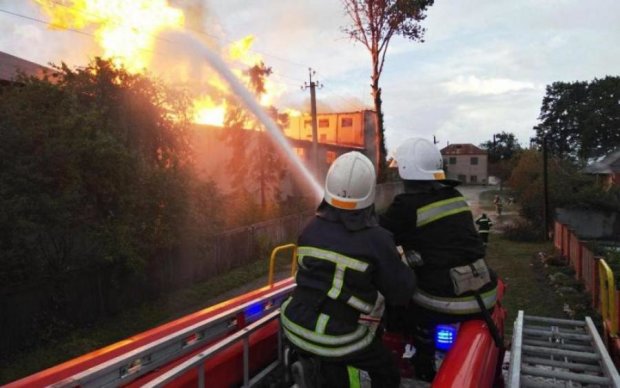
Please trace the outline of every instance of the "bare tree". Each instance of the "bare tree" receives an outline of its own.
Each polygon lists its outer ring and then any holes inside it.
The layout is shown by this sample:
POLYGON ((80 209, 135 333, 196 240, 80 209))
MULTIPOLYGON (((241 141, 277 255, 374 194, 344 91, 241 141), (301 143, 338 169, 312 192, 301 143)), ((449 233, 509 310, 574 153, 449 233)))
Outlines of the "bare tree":
POLYGON ((392 37, 399 35, 411 40, 422 42, 425 30, 419 23, 426 18, 425 10, 434 4, 434 0, 343 0, 345 10, 351 19, 351 24, 342 29, 350 38, 363 44, 371 54, 372 62, 371 89, 377 116, 379 143, 379 158, 378 162, 379 170, 379 179, 383 180, 385 176, 386 154, 381 93, 379 82, 383 68, 388 47, 392 37))

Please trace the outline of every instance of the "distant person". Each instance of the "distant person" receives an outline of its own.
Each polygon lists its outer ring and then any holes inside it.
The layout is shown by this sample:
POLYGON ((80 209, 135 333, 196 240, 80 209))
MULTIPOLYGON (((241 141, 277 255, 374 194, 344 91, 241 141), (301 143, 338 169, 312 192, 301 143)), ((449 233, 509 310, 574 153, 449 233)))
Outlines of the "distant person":
POLYGON ((495 195, 493 202, 495 206, 496 210, 496 214, 499 216, 501 215, 502 211, 503 204, 500 196, 499 195, 495 195))
POLYGON ((400 383, 400 372, 391 353, 378 338, 377 327, 383 314, 384 304, 406 305, 411 298, 415 287, 415 276, 412 270, 403 263, 390 233, 379 226, 374 209, 376 175, 372 162, 361 153, 353 151, 342 155, 335 160, 327 173, 324 197, 316 212, 316 216, 304 229, 298 239, 298 271, 295 278, 297 286, 292 295, 281 307, 281 321, 285 336, 297 352, 308 360, 320 360, 320 387, 354 387, 359 370, 367 371, 372 381, 372 387, 398 388, 400 383))
POLYGON ((388 328, 402 326, 401 321, 405 321, 407 334, 412 334, 416 351, 413 360, 416 376, 421 380, 432 381, 435 375, 435 358, 434 331, 436 324, 460 322, 486 315, 486 319, 491 319, 486 310, 493 308, 496 298, 497 277, 484 261, 485 249, 474 223, 472 213, 463 195, 455 188, 460 182, 445 179, 441 153, 432 142, 421 138, 410 138, 399 146, 396 152, 396 161, 400 177, 404 180, 404 193, 396 196, 386 212, 380 218, 380 224, 393 233, 397 245, 402 246, 408 256, 413 255, 418 257, 419 265, 414 268, 418 281, 418 290, 414 294, 411 305, 403 312, 389 307, 387 312, 388 328))
POLYGON ((478 232, 485 246, 487 246, 488 242, 488 238, 490 229, 493 224, 493 223, 490 218, 487 217, 486 213, 482 213, 482 214, 475 222, 478 227, 478 232))

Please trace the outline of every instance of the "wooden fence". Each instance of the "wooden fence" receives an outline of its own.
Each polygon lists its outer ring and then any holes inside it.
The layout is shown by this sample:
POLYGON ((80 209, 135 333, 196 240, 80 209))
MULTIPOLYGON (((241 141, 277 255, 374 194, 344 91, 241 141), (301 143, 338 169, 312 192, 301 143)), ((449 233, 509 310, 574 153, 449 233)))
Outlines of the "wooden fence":
POLYGON ((620 342, 618 324, 620 317, 620 292, 616 289, 615 278, 604 257, 595 255, 579 238, 569 226, 556 221, 554 227, 554 245, 561 255, 574 270, 576 279, 580 281, 591 295, 592 306, 600 313, 603 320, 604 334, 604 339, 616 366, 620 368, 620 342))

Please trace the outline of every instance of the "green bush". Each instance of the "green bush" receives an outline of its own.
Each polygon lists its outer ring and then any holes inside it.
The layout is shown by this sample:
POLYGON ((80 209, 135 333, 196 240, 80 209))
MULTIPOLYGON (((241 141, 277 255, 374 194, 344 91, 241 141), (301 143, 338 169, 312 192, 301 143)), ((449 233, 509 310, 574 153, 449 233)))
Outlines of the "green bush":
POLYGON ((526 220, 521 219, 517 219, 513 224, 506 225, 504 228, 504 235, 507 239, 512 241, 527 242, 535 242, 544 241, 544 231, 541 225, 537 225, 533 223, 526 220))

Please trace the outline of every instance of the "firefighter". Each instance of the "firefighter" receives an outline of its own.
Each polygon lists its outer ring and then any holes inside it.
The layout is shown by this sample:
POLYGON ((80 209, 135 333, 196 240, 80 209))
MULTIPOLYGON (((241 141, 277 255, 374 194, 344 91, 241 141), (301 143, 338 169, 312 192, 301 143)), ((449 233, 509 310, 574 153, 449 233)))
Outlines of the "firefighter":
POLYGON ((408 256, 417 257, 418 264, 414 269, 417 276, 418 286, 411 303, 404 311, 388 307, 387 315, 388 327, 398 327, 403 321, 409 334, 413 336, 416 352, 413 361, 417 377, 431 382, 435 374, 435 362, 434 329, 437 324, 458 322, 482 316, 490 318, 487 311, 495 305, 497 278, 484 262, 485 249, 473 221, 473 215, 464 197, 455 187, 460 182, 446 179, 441 154, 432 142, 421 138, 410 138, 397 148, 395 159, 400 177, 404 180, 404 193, 396 196, 386 212, 380 218, 380 224, 393 233, 397 245, 401 245, 408 256))
POLYGON ((486 213, 482 213, 482 214, 475 222, 478 227, 478 232, 485 246, 488 244, 488 237, 490 229, 493 224, 493 223, 490 218, 487 217, 486 213))
POLYGON ((316 215, 304 229, 298 239, 296 288, 291 297, 281 306, 281 321, 285 336, 299 354, 319 361, 323 387, 336 387, 355 386, 362 369, 371 377, 372 387, 399 387, 400 373, 390 352, 382 343, 377 331, 384 310, 384 302, 405 305, 411 299, 415 286, 414 273, 401 259, 390 233, 379 226, 374 207, 376 174, 371 161, 359 152, 349 152, 338 157, 331 166, 326 177, 324 198, 317 210, 316 215))

